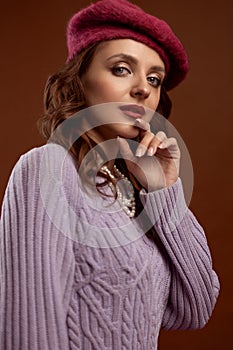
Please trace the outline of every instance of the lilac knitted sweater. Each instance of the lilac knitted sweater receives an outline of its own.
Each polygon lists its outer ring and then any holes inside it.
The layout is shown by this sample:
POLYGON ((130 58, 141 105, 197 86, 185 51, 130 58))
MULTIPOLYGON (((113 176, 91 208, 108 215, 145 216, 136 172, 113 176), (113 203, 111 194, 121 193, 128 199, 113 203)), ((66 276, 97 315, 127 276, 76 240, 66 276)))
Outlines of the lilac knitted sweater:
POLYGON ((157 233, 156 237, 144 233, 143 223, 136 219, 130 219, 120 208, 100 210, 98 195, 92 198, 85 195, 77 172, 70 156, 60 161, 63 150, 61 146, 51 144, 31 150, 20 158, 12 172, 6 191, 2 207, 0 241, 0 350, 7 350, 124 350, 156 350, 160 327, 167 329, 186 329, 203 327, 209 319, 214 307, 219 289, 217 274, 212 269, 211 257, 203 230, 185 203, 180 179, 171 187, 151 193, 141 192, 140 196, 146 213, 157 233))

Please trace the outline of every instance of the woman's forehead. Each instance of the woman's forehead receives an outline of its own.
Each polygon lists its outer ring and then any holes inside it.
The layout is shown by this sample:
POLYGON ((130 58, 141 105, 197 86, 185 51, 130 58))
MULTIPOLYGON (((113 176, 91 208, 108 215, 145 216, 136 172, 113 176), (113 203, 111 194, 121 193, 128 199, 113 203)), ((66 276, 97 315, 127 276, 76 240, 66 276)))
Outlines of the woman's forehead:
POLYGON ((159 64, 164 67, 164 64, 158 53, 153 49, 142 43, 131 39, 115 39, 101 42, 96 49, 95 56, 97 56, 108 59, 123 55, 126 56, 130 56, 139 62, 144 61, 142 62, 150 61, 154 64, 155 63, 159 64))

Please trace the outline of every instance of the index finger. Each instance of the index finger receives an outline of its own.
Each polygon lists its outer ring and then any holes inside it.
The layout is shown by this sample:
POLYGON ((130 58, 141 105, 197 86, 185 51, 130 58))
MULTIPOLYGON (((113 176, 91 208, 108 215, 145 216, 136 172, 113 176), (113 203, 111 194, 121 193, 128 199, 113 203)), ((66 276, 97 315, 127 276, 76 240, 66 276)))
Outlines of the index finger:
POLYGON ((150 131, 150 124, 144 120, 139 118, 137 119, 136 120, 136 125, 142 129, 142 130, 146 131, 150 131))

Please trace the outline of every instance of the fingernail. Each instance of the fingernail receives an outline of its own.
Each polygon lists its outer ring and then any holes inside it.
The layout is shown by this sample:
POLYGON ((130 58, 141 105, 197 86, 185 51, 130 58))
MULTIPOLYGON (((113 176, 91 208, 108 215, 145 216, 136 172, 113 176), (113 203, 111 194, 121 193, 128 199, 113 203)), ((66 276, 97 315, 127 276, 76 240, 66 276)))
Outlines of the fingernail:
POLYGON ((142 157, 143 155, 143 150, 140 148, 139 147, 136 151, 135 155, 138 157, 142 157))
POLYGON ((147 152, 148 157, 149 156, 153 156, 154 152, 154 151, 153 147, 150 147, 147 152))
POLYGON ((161 149, 165 148, 165 147, 164 143, 162 143, 157 147, 161 149))
POLYGON ((136 122, 141 123, 142 121, 139 117, 138 119, 137 117, 136 122))

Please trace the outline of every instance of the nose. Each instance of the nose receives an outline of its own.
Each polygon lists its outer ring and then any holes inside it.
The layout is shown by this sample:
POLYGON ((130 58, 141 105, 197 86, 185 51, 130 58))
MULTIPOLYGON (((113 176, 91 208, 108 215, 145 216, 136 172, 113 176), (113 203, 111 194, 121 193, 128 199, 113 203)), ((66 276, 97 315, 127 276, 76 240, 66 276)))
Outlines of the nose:
POLYGON ((140 79, 138 79, 137 82, 135 82, 131 89, 131 96, 135 98, 142 99, 146 99, 149 97, 150 93, 150 87, 147 80, 142 78, 140 79))

